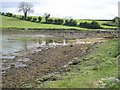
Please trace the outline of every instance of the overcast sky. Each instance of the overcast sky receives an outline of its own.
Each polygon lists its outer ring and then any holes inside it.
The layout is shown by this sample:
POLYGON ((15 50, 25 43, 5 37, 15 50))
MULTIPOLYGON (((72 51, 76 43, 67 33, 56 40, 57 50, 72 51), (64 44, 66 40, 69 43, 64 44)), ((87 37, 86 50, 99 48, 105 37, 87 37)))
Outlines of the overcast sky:
MULTIPOLYGON (((24 2, 26 1, 31 2, 34 6, 34 13, 28 15, 41 15, 41 16, 45 14, 43 13, 49 13, 52 15, 50 16, 57 17, 66 17, 70 18, 69 17, 81 19, 112 19, 116 16, 118 16, 118 3, 120 0, 3 0, 2 3, 2 11, 7 12, 11 12, 17 14, 21 14, 23 13, 18 13, 18 7, 19 3, 24 1, 24 2)), ((1 2, 0 5, 1 7, 1 2)))

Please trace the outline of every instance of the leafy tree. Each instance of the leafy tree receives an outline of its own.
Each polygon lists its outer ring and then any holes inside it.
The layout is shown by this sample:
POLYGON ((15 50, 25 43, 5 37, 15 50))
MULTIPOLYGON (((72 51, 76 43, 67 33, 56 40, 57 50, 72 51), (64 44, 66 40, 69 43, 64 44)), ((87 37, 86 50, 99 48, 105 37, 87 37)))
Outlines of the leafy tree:
POLYGON ((33 6, 31 3, 25 2, 21 2, 19 5, 18 9, 19 8, 18 12, 19 10, 19 12, 23 11, 24 15, 24 19, 28 18, 27 17, 27 14, 33 12, 33 8, 32 10, 33 6))
POLYGON ((50 14, 46 13, 44 14, 46 23, 48 22, 48 18, 50 17, 50 14))

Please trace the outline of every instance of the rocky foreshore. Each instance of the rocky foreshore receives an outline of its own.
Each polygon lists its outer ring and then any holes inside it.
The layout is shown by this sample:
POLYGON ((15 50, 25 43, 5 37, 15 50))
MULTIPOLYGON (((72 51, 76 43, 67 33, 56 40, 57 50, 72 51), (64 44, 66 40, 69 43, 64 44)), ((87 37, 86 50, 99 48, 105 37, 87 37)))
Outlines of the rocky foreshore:
POLYGON ((18 52, 23 54, 16 55, 14 59, 11 59, 11 64, 9 65, 6 60, 5 64, 10 67, 5 70, 3 70, 3 79, 2 81, 3 87, 7 88, 11 87, 12 88, 20 88, 23 82, 24 83, 33 83, 36 79, 48 74, 56 72, 58 72, 60 73, 66 70, 66 68, 69 63, 72 64, 72 62, 77 60, 77 58, 78 58, 86 53, 88 48, 91 45, 89 44, 77 44, 73 45, 67 45, 61 46, 47 47, 43 48, 41 47, 37 47, 37 49, 25 51, 18 52))

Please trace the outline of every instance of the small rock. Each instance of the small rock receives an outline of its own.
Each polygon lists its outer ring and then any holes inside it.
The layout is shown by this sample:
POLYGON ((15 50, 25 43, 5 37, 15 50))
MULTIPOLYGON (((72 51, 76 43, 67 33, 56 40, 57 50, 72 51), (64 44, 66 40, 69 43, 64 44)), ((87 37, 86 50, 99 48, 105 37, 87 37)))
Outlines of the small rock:
POLYGON ((70 45, 70 47, 73 47, 73 45, 70 45))
POLYGON ((63 67, 65 68, 69 65, 65 65, 63 67))
POLYGON ((72 65, 72 61, 71 60, 68 64, 68 65, 72 65))
POLYGON ((11 64, 10 68, 11 66, 11 68, 15 68, 15 64, 11 64))

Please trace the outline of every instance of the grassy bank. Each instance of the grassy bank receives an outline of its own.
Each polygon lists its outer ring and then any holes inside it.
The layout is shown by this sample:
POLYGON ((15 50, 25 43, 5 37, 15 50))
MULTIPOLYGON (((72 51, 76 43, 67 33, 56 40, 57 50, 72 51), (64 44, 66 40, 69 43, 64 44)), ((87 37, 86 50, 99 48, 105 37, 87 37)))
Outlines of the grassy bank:
POLYGON ((50 75, 48 76, 42 77, 44 78, 37 79, 35 84, 25 85, 25 87, 35 87, 52 88, 103 88, 118 88, 118 84, 120 87, 120 83, 114 81, 117 81, 118 70, 117 61, 117 57, 119 52, 118 51, 118 41, 114 39, 115 40, 109 40, 105 42, 100 44, 96 44, 92 47, 88 53, 88 54, 83 57, 77 60, 80 62, 75 65, 69 65, 71 66, 67 67, 67 71, 61 74, 53 74, 51 77, 50 75))
MULTIPOLYGON (((70 29, 85 30, 89 30, 91 29, 85 28, 75 27, 71 26, 59 25, 49 24, 45 24, 33 22, 21 20, 16 18, 14 18, 3 16, 0 15, 0 18, 2 18, 2 26, 0 26, 2 28, 37 28, 41 29, 39 28, 44 29, 70 29)), ((100 25, 102 27, 107 29, 108 28, 118 28, 114 26, 107 26, 102 24, 106 23, 110 21, 97 21, 100 25)), ((92 20, 80 20, 76 19, 76 20, 78 24, 82 22, 92 22, 92 20)), ((42 21, 43 22, 45 22, 44 17, 42 21)), ((53 17, 52 19, 54 19, 53 17)))

